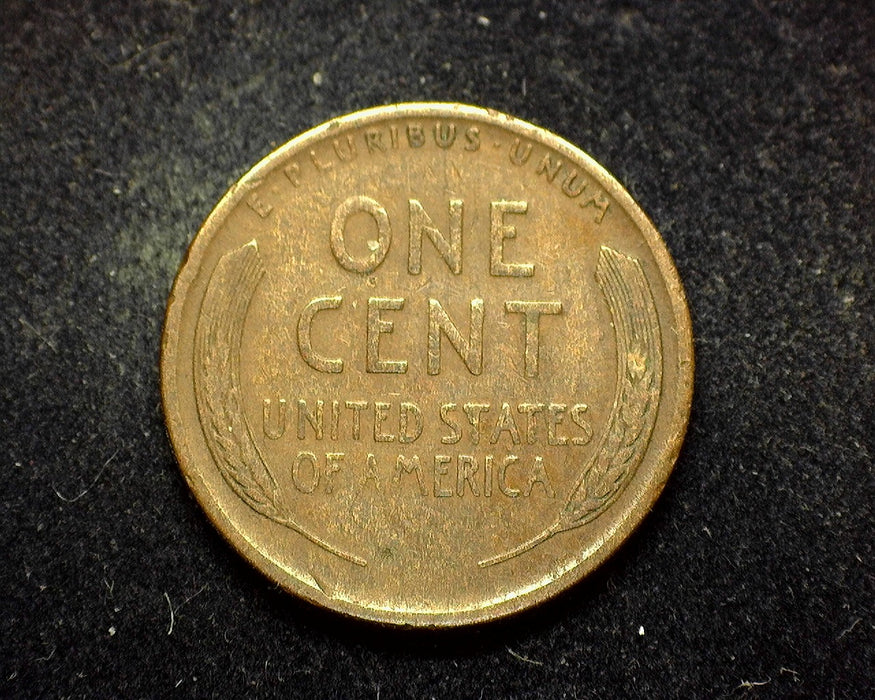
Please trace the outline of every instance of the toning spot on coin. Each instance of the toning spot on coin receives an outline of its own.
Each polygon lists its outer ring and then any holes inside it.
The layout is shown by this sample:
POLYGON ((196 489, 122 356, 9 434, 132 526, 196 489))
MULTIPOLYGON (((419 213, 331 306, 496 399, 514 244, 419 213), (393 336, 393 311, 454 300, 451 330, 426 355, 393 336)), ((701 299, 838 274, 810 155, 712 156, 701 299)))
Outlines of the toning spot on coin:
POLYGON ((217 205, 195 238, 170 295, 162 349, 162 397, 170 436, 186 481, 218 530, 252 564, 292 593, 344 614, 397 625, 448 626, 486 621, 535 605, 580 580, 614 551, 651 509, 674 465, 688 420, 693 374, 691 327, 683 290, 664 242, 622 186, 586 154, 546 130, 493 111, 453 104, 408 104, 377 108, 335 119, 290 141, 254 167, 217 205))

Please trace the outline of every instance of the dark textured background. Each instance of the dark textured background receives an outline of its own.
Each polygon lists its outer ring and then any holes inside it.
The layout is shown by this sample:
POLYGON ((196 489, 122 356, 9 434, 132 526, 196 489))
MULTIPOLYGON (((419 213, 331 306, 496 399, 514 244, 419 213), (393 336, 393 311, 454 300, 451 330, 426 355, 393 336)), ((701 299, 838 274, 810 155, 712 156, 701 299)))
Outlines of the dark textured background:
POLYGON ((2 333, 0 696, 183 696, 508 697, 862 697, 873 690, 873 411, 873 379, 875 15, 864 2, 558 3, 403 4, 174 2, 4 2, 0 6, 0 326, 2 333), (227 187, 273 147, 331 116, 382 103, 427 99, 469 102, 501 109, 551 129, 587 150, 627 186, 664 235, 687 288, 696 337, 698 385, 684 452, 657 508, 622 550, 601 571, 553 603, 505 623, 440 635, 393 632, 321 612, 275 589, 218 537, 188 492, 165 436, 159 402, 157 361, 165 300, 188 242, 227 187))

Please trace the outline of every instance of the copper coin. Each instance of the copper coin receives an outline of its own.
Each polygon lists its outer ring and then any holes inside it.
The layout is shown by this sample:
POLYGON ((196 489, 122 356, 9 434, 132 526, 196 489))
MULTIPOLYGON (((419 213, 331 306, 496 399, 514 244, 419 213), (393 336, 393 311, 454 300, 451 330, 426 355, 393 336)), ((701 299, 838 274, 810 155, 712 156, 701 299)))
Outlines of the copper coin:
POLYGON ((319 605, 354 616, 398 625, 449 626, 490 620, 531 606, 574 584, 616 550, 654 504, 678 456, 690 409, 693 374, 691 327, 681 283, 659 233, 619 183, 585 153, 544 129, 490 110, 452 104, 405 104, 376 108, 332 120, 290 141, 260 162, 229 191, 202 225, 178 274, 168 307, 161 359, 163 401, 170 436, 186 480, 214 525, 248 561, 286 589, 319 605))

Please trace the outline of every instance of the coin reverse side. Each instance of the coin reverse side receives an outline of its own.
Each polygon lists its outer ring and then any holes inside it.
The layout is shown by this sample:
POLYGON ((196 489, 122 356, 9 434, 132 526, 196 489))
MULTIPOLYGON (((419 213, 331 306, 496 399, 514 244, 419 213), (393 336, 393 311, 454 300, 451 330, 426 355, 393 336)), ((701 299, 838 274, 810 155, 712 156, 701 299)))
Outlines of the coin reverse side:
POLYGON ((288 142, 254 167, 225 195, 198 232, 174 285, 167 313, 161 360, 163 400, 170 436, 186 480, 215 526, 245 558, 282 587, 317 604, 358 617, 399 625, 448 626, 485 621, 532 606, 580 580, 615 550, 651 509, 677 458, 689 414, 693 373, 691 326, 679 277, 656 229, 615 179, 583 152, 546 130, 493 111, 453 104, 406 104, 371 109, 330 121, 288 142))

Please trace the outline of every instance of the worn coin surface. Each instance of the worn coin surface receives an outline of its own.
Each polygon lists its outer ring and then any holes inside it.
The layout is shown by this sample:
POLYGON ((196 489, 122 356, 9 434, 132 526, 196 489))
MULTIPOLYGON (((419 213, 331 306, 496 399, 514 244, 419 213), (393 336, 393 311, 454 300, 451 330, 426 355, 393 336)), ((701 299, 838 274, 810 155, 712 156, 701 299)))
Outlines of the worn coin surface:
POLYGON ((187 483, 216 527, 246 559, 281 586, 319 605, 362 618, 400 625, 449 626, 489 620, 536 604, 575 583, 613 552, 651 509, 677 458, 690 409, 693 369, 691 327, 681 283, 665 246, 655 228, 616 180, 586 154, 541 128, 496 112, 454 104, 406 104, 373 109, 332 120, 294 139, 261 161, 228 192, 203 224, 177 277, 168 307, 161 361, 163 401, 171 439, 187 483))

